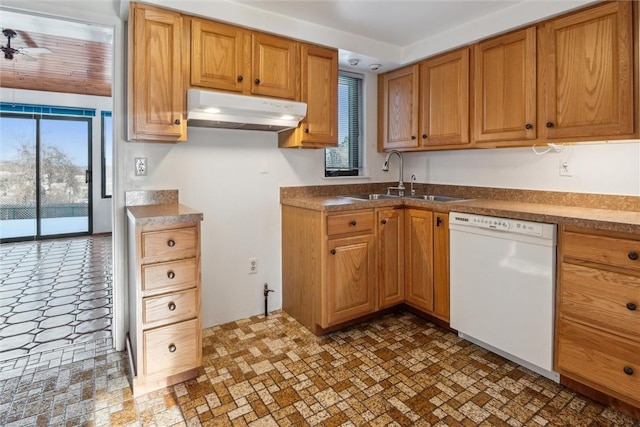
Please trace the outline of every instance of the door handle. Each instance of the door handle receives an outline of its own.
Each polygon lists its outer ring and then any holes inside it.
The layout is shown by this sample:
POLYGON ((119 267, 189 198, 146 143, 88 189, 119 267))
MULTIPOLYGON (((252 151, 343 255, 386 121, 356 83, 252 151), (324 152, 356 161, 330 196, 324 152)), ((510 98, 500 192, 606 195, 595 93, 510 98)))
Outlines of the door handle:
POLYGON ((91 182, 91 171, 89 170, 85 170, 85 183, 87 183, 91 182))

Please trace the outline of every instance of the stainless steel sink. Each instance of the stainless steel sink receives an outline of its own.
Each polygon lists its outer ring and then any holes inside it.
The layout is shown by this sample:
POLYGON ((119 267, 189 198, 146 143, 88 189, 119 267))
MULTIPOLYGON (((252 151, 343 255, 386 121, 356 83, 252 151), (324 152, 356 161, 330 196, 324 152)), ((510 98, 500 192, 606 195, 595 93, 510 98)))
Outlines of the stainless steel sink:
POLYGON ((391 195, 380 193, 372 193, 370 194, 349 195, 345 195, 341 197, 353 198, 363 200, 369 200, 390 199, 396 199, 401 197, 396 195, 391 195))
POLYGON ((414 195, 412 196, 404 196, 407 198, 419 200, 433 201, 440 202, 450 202, 467 200, 469 199, 448 196, 434 195, 414 195))

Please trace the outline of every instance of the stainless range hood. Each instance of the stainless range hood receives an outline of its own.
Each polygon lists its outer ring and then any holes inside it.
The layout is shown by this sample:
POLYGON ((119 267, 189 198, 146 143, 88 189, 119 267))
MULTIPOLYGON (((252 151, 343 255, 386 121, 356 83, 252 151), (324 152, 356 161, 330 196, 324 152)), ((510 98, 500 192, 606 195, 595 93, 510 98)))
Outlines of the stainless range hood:
POLYGON ((298 123, 305 117, 307 108, 305 103, 260 97, 194 89, 189 89, 187 95, 187 125, 192 126, 234 129, 270 131, 278 132, 297 127, 298 123))

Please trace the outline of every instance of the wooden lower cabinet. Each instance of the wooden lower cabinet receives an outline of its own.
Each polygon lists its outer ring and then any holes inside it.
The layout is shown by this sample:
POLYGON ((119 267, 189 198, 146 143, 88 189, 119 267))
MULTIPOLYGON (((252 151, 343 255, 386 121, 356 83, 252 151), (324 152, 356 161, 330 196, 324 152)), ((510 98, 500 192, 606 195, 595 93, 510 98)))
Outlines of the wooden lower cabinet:
POLYGON ((602 393, 606 396, 605 403, 636 416, 640 414, 640 301, 640 235, 608 232, 564 226, 561 230, 559 244, 559 266, 557 296, 555 370, 561 374, 561 383, 566 379, 602 393))
POLYGON ((405 251, 406 255, 405 264, 405 302, 409 305, 449 323, 449 249, 448 226, 448 214, 419 209, 405 209, 405 251))
POLYGON ((339 324, 374 312, 376 308, 375 291, 375 257, 374 236, 371 229, 369 232, 361 235, 327 240, 326 249, 326 282, 322 292, 322 319, 321 326, 325 328, 339 324))
POLYGON ((406 303, 421 311, 448 323, 449 315, 448 251, 448 215, 425 210, 396 207, 335 212, 325 212, 284 205, 282 211, 283 309, 315 334, 321 334, 381 310, 406 303))
POLYGON ((375 215, 373 209, 329 213, 284 205, 282 209, 283 309, 315 334, 323 334, 327 329, 377 311, 377 302, 374 221, 375 215))
POLYGON ((402 303, 404 299, 404 261, 405 257, 404 246, 404 208, 384 208, 376 210, 376 224, 377 230, 376 235, 377 253, 378 287, 379 296, 378 305, 379 309, 390 307, 402 303))
POLYGON ((129 218, 129 299, 130 308, 129 329, 129 351, 134 365, 132 386, 134 397, 196 377, 201 361, 200 282, 200 222, 171 223, 164 225, 139 225, 130 213, 129 218))

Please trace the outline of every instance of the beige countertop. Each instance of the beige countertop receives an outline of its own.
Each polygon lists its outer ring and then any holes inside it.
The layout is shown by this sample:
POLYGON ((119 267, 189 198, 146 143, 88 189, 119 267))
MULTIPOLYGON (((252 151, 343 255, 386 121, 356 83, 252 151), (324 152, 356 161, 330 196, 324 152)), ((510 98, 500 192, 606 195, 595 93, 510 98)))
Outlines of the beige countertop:
POLYGON ((133 206, 127 206, 127 216, 137 225, 145 226, 154 225, 165 225, 177 223, 200 221, 203 219, 203 214, 194 210, 187 206, 177 203, 171 203, 167 204, 157 204, 133 206))
POLYGON ((559 224, 597 228, 607 230, 640 233, 640 212, 627 210, 608 209, 517 201, 477 198, 469 200, 449 202, 439 202, 400 198, 372 200, 361 200, 340 196, 325 196, 307 197, 282 197, 280 204, 327 212, 336 212, 349 210, 400 206, 428 208, 435 211, 448 212, 452 211, 559 224))

